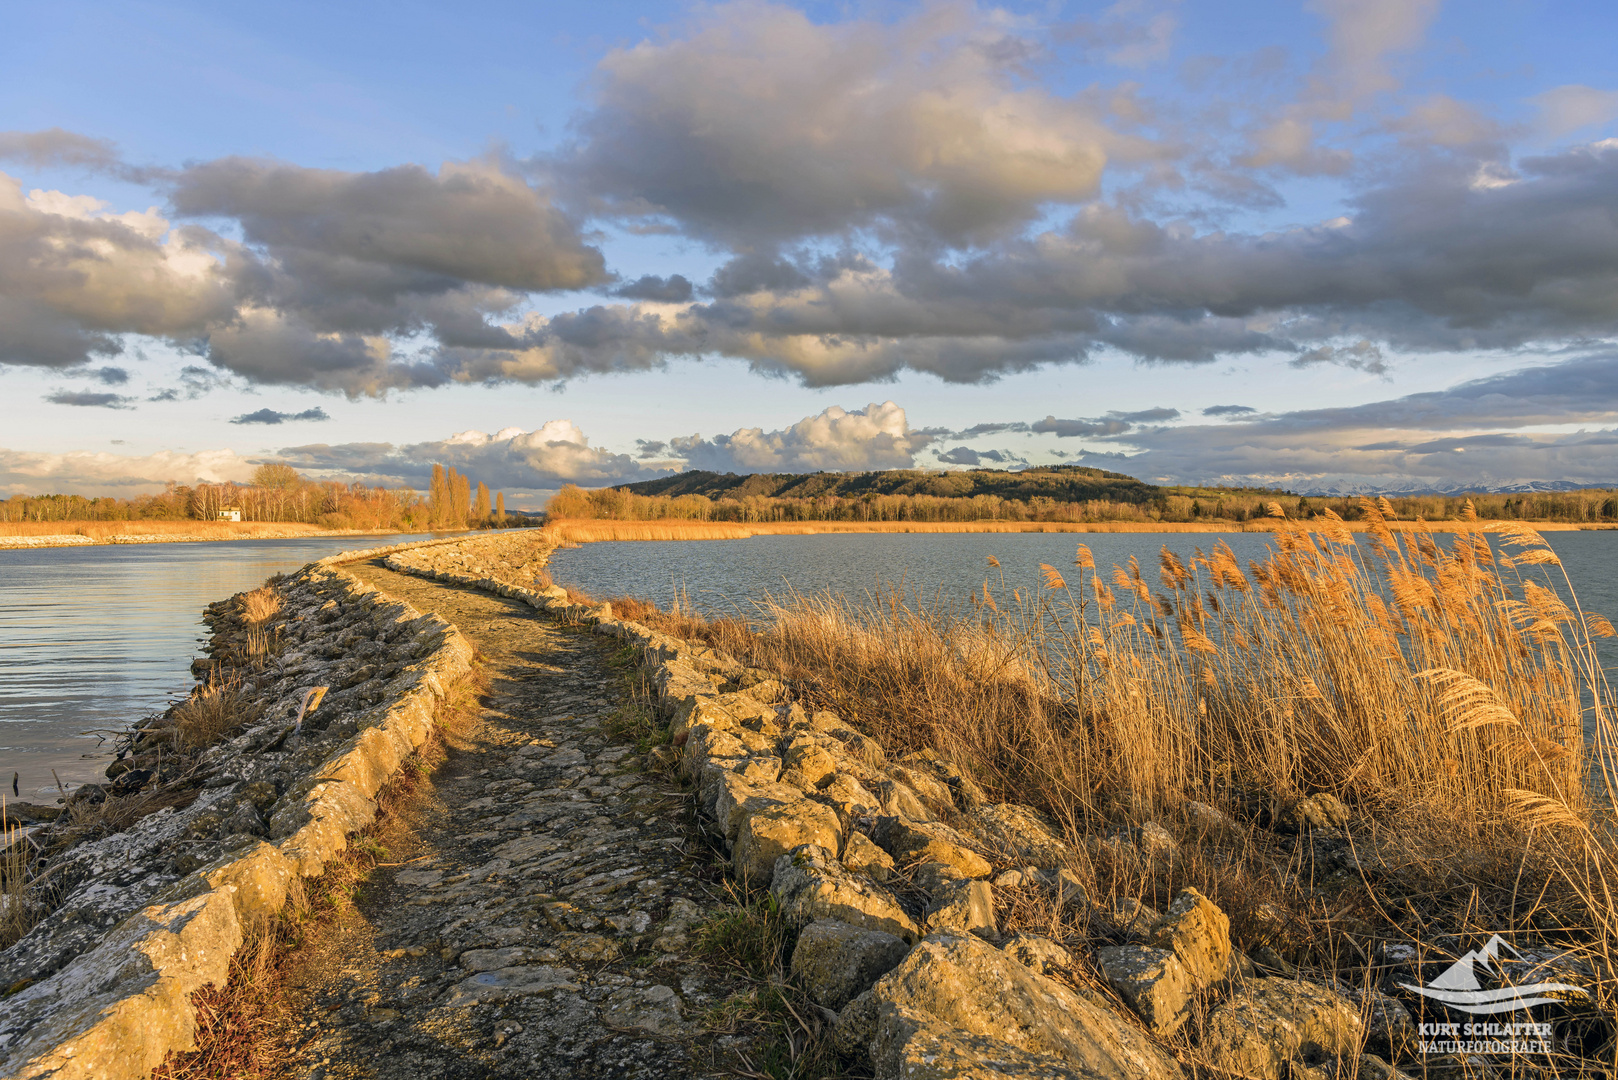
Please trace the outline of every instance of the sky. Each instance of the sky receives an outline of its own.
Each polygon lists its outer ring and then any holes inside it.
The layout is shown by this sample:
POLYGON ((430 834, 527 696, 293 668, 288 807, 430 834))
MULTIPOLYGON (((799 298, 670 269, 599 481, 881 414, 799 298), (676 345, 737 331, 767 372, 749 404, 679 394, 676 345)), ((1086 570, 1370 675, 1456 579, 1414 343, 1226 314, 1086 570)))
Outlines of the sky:
POLYGON ((286 461, 311 477, 422 486, 433 461, 450 463, 532 508, 564 482, 596 487, 698 468, 737 472, 1094 465, 1160 482, 1266 484, 1303 491, 1436 490, 1543 482, 1618 484, 1618 87, 1610 59, 1618 6, 1517 0, 1309 0, 1303 3, 616 3, 56 4, 12 9, 0 49, 0 494, 128 494, 199 480, 245 480, 262 461, 286 461))

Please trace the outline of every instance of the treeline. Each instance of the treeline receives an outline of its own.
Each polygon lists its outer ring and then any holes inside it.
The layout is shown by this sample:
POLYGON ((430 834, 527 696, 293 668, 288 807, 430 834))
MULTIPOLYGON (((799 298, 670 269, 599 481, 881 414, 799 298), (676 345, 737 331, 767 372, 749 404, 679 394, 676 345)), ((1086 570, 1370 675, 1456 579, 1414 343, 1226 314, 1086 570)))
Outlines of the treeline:
MULTIPOLYGON (((981 494, 965 497, 869 493, 852 497, 828 495, 801 498, 754 495, 715 498, 701 494, 640 494, 625 487, 587 491, 573 485, 562 488, 547 506, 547 515, 558 520, 681 520, 744 523, 819 521, 882 522, 966 522, 987 521, 1073 523, 1133 522, 1142 523, 1242 522, 1267 517, 1269 504, 1276 503, 1294 520, 1309 520, 1329 509, 1350 522, 1364 516, 1356 498, 1319 498, 1244 489, 1152 487, 1140 502, 1098 499, 1068 501, 1038 495, 1023 499, 981 494)), ((1441 521, 1461 518, 1468 497, 1483 519, 1594 523, 1618 520, 1618 491, 1605 490, 1507 495, 1414 496, 1389 498, 1398 519, 1441 521)))
POLYGON ((503 493, 492 493, 481 481, 473 488, 471 479, 435 464, 426 499, 413 489, 308 480, 287 464, 271 463, 256 468, 250 483, 199 483, 191 486, 170 484, 161 493, 120 498, 58 494, 14 497, 0 501, 0 522, 33 522, 215 520, 234 509, 242 521, 312 524, 335 529, 429 531, 495 527, 528 523, 526 516, 507 514, 503 493))

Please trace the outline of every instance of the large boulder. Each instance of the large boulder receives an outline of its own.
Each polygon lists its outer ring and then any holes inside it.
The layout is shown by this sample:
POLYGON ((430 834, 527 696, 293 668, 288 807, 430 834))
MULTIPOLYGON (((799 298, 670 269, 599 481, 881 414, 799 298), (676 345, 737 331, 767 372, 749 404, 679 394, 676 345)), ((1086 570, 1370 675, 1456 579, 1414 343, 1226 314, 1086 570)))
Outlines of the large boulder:
POLYGON ((1192 979, 1175 953, 1168 950, 1139 945, 1104 946, 1095 952, 1098 964, 1106 981, 1141 1018, 1156 1035, 1169 1036, 1179 1030, 1189 1017, 1194 993, 1192 979))
POLYGON ((836 920, 822 920, 811 923, 802 930, 793 951, 791 973, 818 1004, 838 1011, 902 961, 910 947, 902 938, 889 933, 855 926, 836 920))
POLYGON ((950 827, 937 822, 918 822, 895 816, 885 816, 877 820, 872 837, 901 867, 930 862, 944 863, 954 868, 967 878, 986 878, 992 873, 992 867, 982 856, 971 850, 966 839, 950 827))
POLYGON ((1179 958, 1196 989, 1201 990, 1226 977, 1229 967, 1232 949, 1229 934, 1229 919, 1215 904, 1194 888, 1186 888, 1180 892, 1170 906, 1164 918, 1151 933, 1151 945, 1171 951, 1179 958))
POLYGON ((879 885, 863 877, 852 874, 838 862, 832 852, 821 847, 805 846, 779 858, 774 867, 771 890, 787 917, 801 923, 830 919, 867 929, 879 930, 913 942, 920 936, 918 927, 893 895, 879 885))
POLYGON ((738 879, 756 884, 768 883, 772 878, 776 860, 802 845, 813 845, 835 852, 841 848, 841 824, 834 811, 819 803, 800 798, 792 802, 764 807, 754 812, 749 812, 744 802, 736 839, 732 851, 732 870, 738 879))
POLYGON ((1008 1043, 1026 1053, 1058 1058, 1094 1076, 1135 1080, 1158 1080, 1182 1075, 1173 1059, 1111 1009, 1084 998, 1062 984, 1033 971, 972 935, 940 934, 926 937, 900 966, 879 980, 872 992, 879 1003, 934 1018, 970 1034, 1008 1043))
POLYGON ((1236 993, 1209 1013, 1198 1044, 1199 1056, 1222 1072, 1251 1080, 1283 1080, 1295 1061, 1358 1056, 1365 1035, 1360 1015, 1354 1005, 1328 988, 1299 980, 1262 978, 1250 980, 1236 993))
POLYGON ((1031 1051, 994 1038, 958 1029, 924 1012, 885 1002, 877 1011, 874 1037, 871 1043, 871 1057, 877 1080, 1001 1080, 1006 1077, 1021 1080, 1097 1080, 1097 1073, 1050 1054, 1031 1051))

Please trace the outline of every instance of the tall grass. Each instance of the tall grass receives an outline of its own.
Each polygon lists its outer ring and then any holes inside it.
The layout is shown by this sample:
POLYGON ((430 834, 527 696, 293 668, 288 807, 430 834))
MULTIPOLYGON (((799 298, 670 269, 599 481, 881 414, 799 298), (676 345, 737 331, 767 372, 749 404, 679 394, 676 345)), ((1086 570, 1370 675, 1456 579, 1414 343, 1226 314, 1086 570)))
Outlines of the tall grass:
POLYGON ((1042 582, 1009 586, 991 565, 971 607, 954 607, 895 592, 865 603, 827 594, 765 603, 751 627, 732 620, 692 625, 690 613, 659 617, 788 679, 809 705, 836 710, 892 749, 933 748, 957 762, 997 799, 1031 804, 1051 814, 1073 840, 1152 817, 1182 830, 1187 800, 1214 804, 1235 819, 1238 834, 1217 857, 1189 856, 1167 878, 1144 870, 1120 876, 1099 863, 1083 868, 1104 892, 1166 895, 1168 885, 1195 883, 1226 903, 1249 941, 1267 938, 1277 908, 1299 928, 1316 960, 1326 951, 1318 920, 1347 912, 1374 937, 1428 934, 1481 921, 1501 930, 1556 926, 1605 951, 1618 934, 1610 893, 1613 852, 1604 823, 1613 799, 1614 713, 1592 639, 1614 633, 1607 620, 1581 610, 1552 550, 1525 525, 1496 527, 1503 542, 1498 553, 1475 518, 1444 545, 1422 530, 1397 535, 1386 527, 1387 504, 1362 506, 1369 534, 1354 534, 1329 515, 1311 531, 1278 516, 1269 557, 1242 566, 1223 542, 1185 563, 1165 549, 1155 575, 1137 564, 1100 568, 1081 544, 1073 567, 1045 567, 1042 582), (1302 798, 1324 791, 1340 798, 1364 827, 1381 871, 1357 874, 1341 911, 1321 911, 1312 869, 1278 848, 1269 828, 1302 798))

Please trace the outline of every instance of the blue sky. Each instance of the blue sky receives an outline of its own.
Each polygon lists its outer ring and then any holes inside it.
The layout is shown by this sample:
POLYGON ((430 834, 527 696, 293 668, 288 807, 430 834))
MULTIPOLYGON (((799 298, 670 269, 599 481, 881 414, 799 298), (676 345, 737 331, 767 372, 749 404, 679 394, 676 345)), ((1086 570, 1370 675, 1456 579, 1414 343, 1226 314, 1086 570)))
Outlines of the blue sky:
POLYGON ((165 481, 241 477, 257 460, 286 459, 313 474, 414 483, 432 460, 451 460, 532 502, 562 482, 610 483, 692 466, 747 470, 1084 462, 1156 479, 1279 482, 1298 488, 1437 487, 1533 480, 1618 483, 1618 382, 1611 344, 1617 312, 1618 88, 1609 59, 1618 10, 1598 4, 1384 2, 1226 5, 1128 1, 1116 4, 887 4, 39 5, 11 12, 0 56, 0 256, 0 388, 15 404, 0 438, 0 492, 140 490, 165 481))

